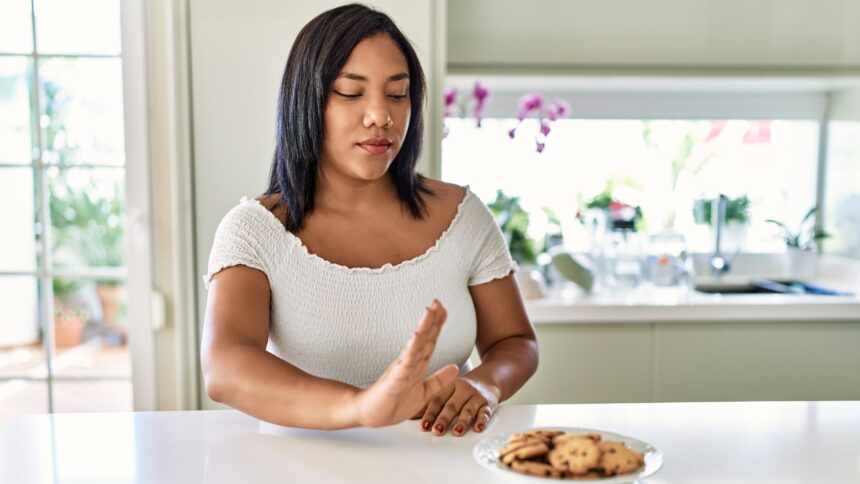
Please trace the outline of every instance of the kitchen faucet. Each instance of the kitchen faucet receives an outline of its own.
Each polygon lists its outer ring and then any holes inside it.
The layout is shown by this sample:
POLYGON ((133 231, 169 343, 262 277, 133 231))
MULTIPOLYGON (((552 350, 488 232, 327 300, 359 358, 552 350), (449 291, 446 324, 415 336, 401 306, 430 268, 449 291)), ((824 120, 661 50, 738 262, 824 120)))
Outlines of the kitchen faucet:
POLYGON ((715 234, 714 239, 714 251, 710 258, 710 264, 712 275, 718 278, 730 270, 730 262, 724 256, 721 251, 721 239, 726 213, 728 199, 724 194, 720 193, 713 201, 711 205, 712 226, 715 234))

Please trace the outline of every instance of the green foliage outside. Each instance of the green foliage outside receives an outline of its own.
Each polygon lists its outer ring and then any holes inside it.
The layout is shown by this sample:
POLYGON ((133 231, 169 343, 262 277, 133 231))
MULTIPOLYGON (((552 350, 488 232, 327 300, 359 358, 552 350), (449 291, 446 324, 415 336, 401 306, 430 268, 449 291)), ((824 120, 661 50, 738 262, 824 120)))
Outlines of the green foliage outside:
POLYGON ((509 249, 512 257, 518 264, 535 264, 537 255, 534 242, 528 237, 527 232, 529 224, 529 215, 521 206, 518 197, 507 197, 502 190, 498 190, 495 201, 488 205, 503 233, 508 241, 509 249))
MULTIPOLYGON (((120 267, 124 265, 125 229, 125 189, 122 177, 115 181, 107 192, 104 186, 96 183, 93 178, 88 178, 84 184, 71 183, 70 179, 82 172, 97 174, 97 169, 79 168, 48 170, 50 196, 49 211, 52 229, 52 254, 75 254, 74 265, 92 267, 120 267)), ((69 166, 78 147, 69 136, 65 122, 65 110, 70 98, 63 88, 49 79, 42 79, 42 103, 47 123, 44 127, 45 156, 61 166, 69 166)), ((61 299, 73 293, 83 285, 83 281, 71 278, 55 277, 53 281, 54 294, 61 299)), ((95 281, 100 284, 116 284, 122 281, 108 279, 95 281)), ((69 261, 56 260, 59 266, 69 261)))
MULTIPOLYGON (((725 222, 736 221, 740 223, 746 223, 749 221, 750 205, 750 198, 746 195, 736 198, 729 198, 726 204, 725 222)), ((698 224, 712 225, 712 210, 713 200, 700 199, 695 202, 693 209, 694 220, 698 224)))

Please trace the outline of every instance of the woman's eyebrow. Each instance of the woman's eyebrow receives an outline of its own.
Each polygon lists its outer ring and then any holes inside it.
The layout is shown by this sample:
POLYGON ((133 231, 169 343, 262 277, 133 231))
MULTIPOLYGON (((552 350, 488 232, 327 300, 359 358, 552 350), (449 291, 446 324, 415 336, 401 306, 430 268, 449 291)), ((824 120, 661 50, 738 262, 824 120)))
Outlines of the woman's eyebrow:
MULTIPOLYGON (((358 81, 368 81, 367 77, 355 73, 349 72, 342 72, 339 77, 345 78, 358 81)), ((388 78, 389 81, 397 81, 405 79, 409 79, 409 75, 405 72, 401 72, 393 75, 388 78)))

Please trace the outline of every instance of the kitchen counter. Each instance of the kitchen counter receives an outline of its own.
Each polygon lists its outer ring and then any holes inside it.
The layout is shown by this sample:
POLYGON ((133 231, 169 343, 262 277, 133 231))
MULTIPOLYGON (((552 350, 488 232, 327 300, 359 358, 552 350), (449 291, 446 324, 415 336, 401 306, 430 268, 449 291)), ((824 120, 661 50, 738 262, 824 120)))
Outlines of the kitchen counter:
POLYGON ((534 324, 631 323, 689 322, 760 321, 786 322, 791 321, 860 321, 860 262, 834 257, 822 257, 819 262, 819 275, 809 282, 836 290, 850 292, 851 296, 836 296, 793 294, 789 295, 761 293, 749 294, 709 294, 676 287, 657 287, 645 284, 631 290, 611 290, 585 295, 575 287, 553 292, 546 298, 526 300, 526 310, 534 324))
POLYGON ((484 434, 469 433, 462 437, 437 437, 419 431, 417 420, 386 428, 319 431, 286 428, 264 423, 236 411, 165 412, 32 415, 17 417, 0 424, 0 482, 19 483, 239 483, 296 482, 329 483, 480 483, 503 482, 500 475, 480 466, 472 457, 472 447, 488 435, 538 427, 566 426, 595 428, 629 435, 649 442, 664 454, 665 465, 647 483, 776 482, 785 483, 860 482, 860 401, 836 402, 649 403, 645 404, 557 405, 502 405, 484 434))

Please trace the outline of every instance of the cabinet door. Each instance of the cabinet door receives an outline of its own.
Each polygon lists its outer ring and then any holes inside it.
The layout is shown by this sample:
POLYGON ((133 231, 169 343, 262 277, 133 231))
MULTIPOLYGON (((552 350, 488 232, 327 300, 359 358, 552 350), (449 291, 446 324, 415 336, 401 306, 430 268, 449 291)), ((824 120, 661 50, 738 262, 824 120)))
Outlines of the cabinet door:
POLYGON ((827 322, 765 323, 723 323, 659 324, 655 326, 654 401, 739 401, 762 400, 860 400, 860 324, 856 322, 827 322))
POLYGON ((509 70, 515 67, 551 69, 570 68, 604 70, 608 68, 688 69, 741 68, 747 69, 802 68, 855 68, 860 65, 860 3, 855 0, 740 1, 686 0, 612 1, 600 0, 543 0, 539 2, 523 2, 519 0, 459 0, 448 3, 448 62, 452 70, 509 70))
POLYGON ((646 402, 650 400, 649 392, 651 365, 651 324, 544 324, 536 326, 540 355, 540 363, 536 374, 507 402, 521 404, 566 403, 646 402))

